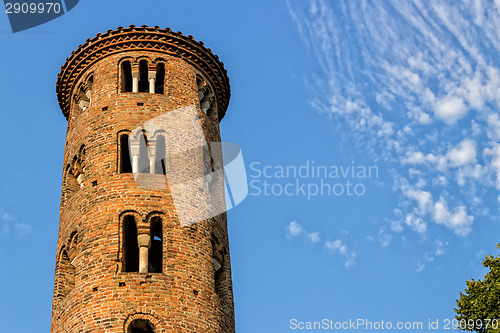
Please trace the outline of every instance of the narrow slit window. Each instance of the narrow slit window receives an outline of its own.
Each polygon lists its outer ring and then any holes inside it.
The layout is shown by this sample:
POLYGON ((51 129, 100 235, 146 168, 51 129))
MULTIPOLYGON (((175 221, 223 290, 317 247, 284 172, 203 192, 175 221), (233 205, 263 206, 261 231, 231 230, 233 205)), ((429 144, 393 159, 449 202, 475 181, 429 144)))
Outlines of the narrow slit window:
POLYGON ((161 174, 166 175, 166 148, 165 137, 163 136, 158 136, 156 142, 156 154, 155 159, 156 157, 155 166, 155 173, 157 174, 161 174))
POLYGON ((151 222, 150 231, 151 241, 151 245, 148 256, 149 260, 149 264, 148 271, 152 273, 162 273, 163 269, 163 239, 162 220, 159 218, 154 218, 151 222))
POLYGON ((148 92, 149 88, 148 71, 148 64, 146 60, 141 60, 139 63, 139 81, 138 86, 139 84, 138 91, 141 92, 148 92))
POLYGON ((139 252, 137 236, 137 226, 135 220, 133 216, 125 216, 123 223, 123 244, 122 263, 124 272, 139 272, 139 252))
POLYGON ((160 94, 164 94, 165 73, 165 67, 164 63, 158 63, 156 69, 156 74, 155 89, 155 93, 160 94))
POLYGON ((120 173, 132 173, 132 165, 130 153, 129 136, 130 135, 124 134, 120 136, 120 173))
POLYGON ((121 67, 122 73, 121 78, 122 92, 132 92, 132 74, 131 65, 130 61, 123 61, 121 67))

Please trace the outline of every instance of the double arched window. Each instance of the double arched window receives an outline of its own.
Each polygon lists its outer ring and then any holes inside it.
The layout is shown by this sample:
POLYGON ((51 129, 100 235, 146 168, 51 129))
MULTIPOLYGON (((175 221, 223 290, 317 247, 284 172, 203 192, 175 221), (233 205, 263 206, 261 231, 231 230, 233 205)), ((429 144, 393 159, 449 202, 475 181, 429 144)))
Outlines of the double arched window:
POLYGON ((90 74, 83 82, 78 85, 74 94, 74 101, 82 111, 84 111, 91 106, 92 100, 92 92, 94 77, 93 79, 93 74, 90 74))
POLYGON ((166 143, 164 135, 158 134, 152 139, 148 140, 147 136, 144 132, 133 136, 128 132, 121 132, 118 139, 119 149, 119 173, 148 173, 153 174, 166 175, 166 143))
POLYGON ((163 273, 163 226, 162 219, 158 216, 149 217, 148 223, 137 223, 139 219, 136 214, 126 214, 122 219, 122 272, 129 272, 154 273, 163 273))
POLYGON ((157 62, 155 63, 149 60, 144 59, 133 62, 129 60, 122 61, 120 67, 120 74, 121 78, 120 87, 120 92, 136 92, 149 93, 164 94, 165 72, 165 64, 162 62, 157 62))

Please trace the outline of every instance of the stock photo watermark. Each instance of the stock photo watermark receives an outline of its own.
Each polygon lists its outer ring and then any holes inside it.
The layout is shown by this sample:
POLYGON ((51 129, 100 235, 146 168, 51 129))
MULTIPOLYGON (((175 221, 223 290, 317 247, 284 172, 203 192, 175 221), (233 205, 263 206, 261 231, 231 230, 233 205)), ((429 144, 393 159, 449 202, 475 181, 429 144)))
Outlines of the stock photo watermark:
POLYGON ((4 0, 5 12, 8 16, 11 28, 14 33, 29 29, 38 26, 61 16, 68 12, 78 4, 79 0, 51 0, 47 1, 39 0, 18 1, 4 0))
POLYGON ((364 196, 367 191, 365 183, 368 180, 373 180, 379 178, 379 171, 377 166, 373 165, 357 165, 354 161, 349 165, 322 165, 318 164, 313 160, 308 160, 300 165, 265 165, 260 162, 254 162, 250 163, 249 186, 249 196, 273 196, 304 197, 308 200, 318 196, 330 196, 337 197, 341 196, 358 197, 364 196))
POLYGON ((353 318, 341 321, 325 318, 319 321, 302 321, 292 317, 289 322, 289 328, 292 330, 330 330, 347 331, 345 330, 356 331, 358 330, 363 331, 392 331, 396 330, 417 331, 436 331, 441 330, 445 331, 452 330, 460 330, 486 329, 490 328, 496 330, 500 327, 499 319, 488 319, 466 320, 464 319, 460 320, 447 318, 443 319, 435 318, 422 321, 404 321, 370 320, 363 318, 353 318))

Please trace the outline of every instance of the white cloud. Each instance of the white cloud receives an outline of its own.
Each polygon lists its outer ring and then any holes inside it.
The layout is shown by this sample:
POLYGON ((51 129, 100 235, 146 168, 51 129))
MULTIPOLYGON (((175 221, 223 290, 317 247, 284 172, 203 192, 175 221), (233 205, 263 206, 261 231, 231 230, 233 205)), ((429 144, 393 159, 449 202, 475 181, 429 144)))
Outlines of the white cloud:
POLYGON ((410 227, 413 230, 421 234, 425 233, 427 230, 427 224, 418 214, 410 213, 405 218, 404 223, 410 227))
POLYGON ((411 152, 408 157, 403 160, 403 164, 422 164, 426 162, 426 160, 425 155, 421 152, 411 152))
POLYGON ((491 162, 491 166, 492 170, 496 175, 496 188, 500 190, 500 144, 494 143, 492 148, 489 148, 485 149, 485 154, 491 156, 492 156, 491 162))
POLYGON ((394 232, 398 233, 403 231, 404 229, 402 225, 401 221, 392 221, 391 224, 391 230, 394 232))
POLYGON ((339 251, 338 252, 341 254, 345 255, 347 250, 347 248, 342 242, 340 239, 338 239, 334 241, 329 241, 325 242, 325 245, 327 249, 333 252, 339 251))
POLYGON ((436 116, 448 124, 454 124, 460 119, 464 117, 467 112, 467 109, 462 98, 453 96, 451 97, 447 97, 439 101, 435 104, 434 109, 436 116))
POLYGON ((434 205, 434 217, 435 221, 439 224, 443 224, 454 231, 457 235, 465 236, 471 232, 471 226, 474 220, 474 217, 467 214, 465 206, 459 206, 455 208, 454 212, 450 212, 447 206, 447 204, 444 198, 440 196, 440 198, 434 205))
MULTIPOLYGON (((332 241, 327 241, 324 243, 327 250, 332 254, 336 253, 342 256, 345 260, 344 264, 347 269, 355 264, 356 253, 352 251, 348 251, 347 246, 339 239, 332 241)), ((300 224, 293 220, 286 228, 286 235, 289 239, 300 236, 313 243, 319 243, 320 239, 320 232, 307 232, 300 224)), ((342 235, 347 235, 350 233, 346 230, 342 230, 342 235)))
POLYGON ((356 253, 348 250, 347 246, 339 239, 334 240, 336 241, 329 241, 325 242, 325 246, 328 251, 332 254, 338 254, 344 257, 345 261, 344 264, 346 268, 350 268, 351 267, 355 264, 356 253))
POLYGON ((15 222, 15 220, 13 216, 2 211, 4 210, 0 208, 0 221, 4 221, 3 222, 0 228, 0 235, 9 235, 13 231, 19 236, 24 236, 29 234, 33 232, 33 228, 27 224, 19 222, 15 222))
POLYGON ((21 236, 27 235, 31 233, 33 230, 34 229, 30 226, 26 224, 22 223, 15 223, 14 225, 14 229, 15 229, 17 234, 21 236))
POLYGON ((309 233, 307 237, 308 239, 309 240, 314 243, 319 242, 320 238, 320 233, 318 232, 312 232, 314 233, 309 233))
POLYGON ((476 163, 476 144, 474 140, 469 139, 465 139, 459 143, 457 147, 454 148, 447 153, 447 157, 454 166, 462 166, 467 164, 476 163))
POLYGON ((286 234, 288 238, 294 237, 298 236, 304 232, 302 226, 298 223, 295 221, 293 221, 287 226, 286 230, 286 234))
POLYGON ((439 240, 436 240, 435 244, 436 244, 435 256, 439 257, 440 256, 444 255, 445 251, 444 247, 447 246, 448 246, 448 242, 443 242, 439 240))
POLYGON ((418 189, 414 189, 410 187, 409 188, 403 187, 403 192, 405 196, 411 199, 414 199, 418 204, 418 206, 419 214, 424 215, 428 213, 432 208, 433 200, 432 201, 432 196, 430 192, 418 189))
POLYGON ((419 260, 418 259, 416 271, 419 272, 423 271, 425 268, 425 264, 423 263, 419 260))

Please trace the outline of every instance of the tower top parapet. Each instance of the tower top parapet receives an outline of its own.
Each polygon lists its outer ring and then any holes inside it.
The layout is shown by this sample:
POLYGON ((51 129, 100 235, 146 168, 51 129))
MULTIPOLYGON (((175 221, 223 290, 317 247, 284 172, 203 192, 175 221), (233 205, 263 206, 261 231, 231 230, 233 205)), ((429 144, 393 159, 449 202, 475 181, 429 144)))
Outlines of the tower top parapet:
POLYGON ((138 27, 132 25, 127 28, 119 27, 115 30, 109 30, 103 34, 99 33, 93 38, 80 45, 70 56, 62 67, 57 79, 56 90, 60 107, 66 118, 69 116, 71 92, 75 84, 86 71, 91 66, 97 61, 109 55, 129 51, 143 51, 156 52, 180 58, 198 69, 210 83, 213 88, 218 104, 218 119, 223 119, 229 103, 230 93, 229 79, 223 64, 215 54, 201 42, 195 40, 191 35, 186 36, 179 32, 174 32, 170 28, 162 29, 157 26, 153 27, 144 26, 138 27))

